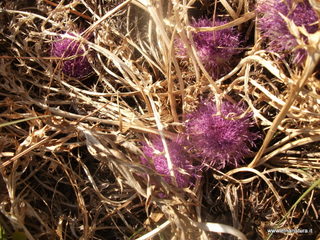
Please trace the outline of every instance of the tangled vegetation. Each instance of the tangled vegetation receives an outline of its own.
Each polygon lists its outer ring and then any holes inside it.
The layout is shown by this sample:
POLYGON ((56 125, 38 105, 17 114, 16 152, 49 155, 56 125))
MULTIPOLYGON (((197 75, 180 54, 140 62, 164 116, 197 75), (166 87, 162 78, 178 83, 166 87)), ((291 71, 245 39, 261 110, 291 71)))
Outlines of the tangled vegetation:
POLYGON ((180 0, 48 0, 16 1, 4 0, 0 4, 0 239, 65 239, 188 239, 318 239, 320 235, 320 97, 319 65, 320 51, 320 2, 315 0, 180 0), (304 12, 309 16, 302 22, 304 12))

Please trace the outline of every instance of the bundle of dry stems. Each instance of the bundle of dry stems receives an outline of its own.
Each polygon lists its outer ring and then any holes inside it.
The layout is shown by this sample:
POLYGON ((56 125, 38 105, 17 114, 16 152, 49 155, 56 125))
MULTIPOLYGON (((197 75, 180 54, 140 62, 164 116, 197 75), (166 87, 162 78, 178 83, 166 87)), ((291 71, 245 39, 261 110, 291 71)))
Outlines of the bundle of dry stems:
MULTIPOLYGON (((319 81, 320 31, 308 35, 308 45, 303 40, 299 42, 308 54, 304 65, 291 64, 266 50, 255 23, 254 0, 211 1, 139 0, 114 1, 100 0, 72 0, 60 1, 36 0, 31 1, 3 1, 0 12, 0 126, 0 223, 8 238, 20 232, 28 239, 229 239, 268 239, 315 239, 320 230, 319 218, 320 134, 320 88, 319 81), (214 97, 218 102, 225 98, 232 102, 243 101, 247 105, 262 136, 256 147, 243 166, 225 171, 209 169, 190 187, 182 189, 168 183, 155 171, 141 164, 141 143, 152 134, 157 134, 165 140, 173 139, 183 131, 185 115, 195 109, 203 96, 214 97), (207 14, 229 16, 232 22, 210 29, 239 28, 250 44, 244 48, 239 62, 226 75, 214 80, 197 56, 191 33, 209 30, 190 26, 191 14, 195 16, 207 14), (50 56, 50 46, 60 33, 75 31, 74 39, 88 46, 86 52, 93 72, 83 80, 62 74, 56 57, 50 56), (309 235, 281 233, 270 236, 268 229, 312 229, 309 235), (174 42, 178 38, 186 44, 188 60, 181 60, 176 56, 174 42), (159 197, 158 191, 164 192, 167 197, 159 197), (158 182, 161 190, 155 189, 154 182, 158 182), (4 124, 21 119, 13 124, 4 124)), ((315 9, 319 9, 318 1, 309 1, 315 9)), ((291 32, 300 31, 293 23, 291 32)))

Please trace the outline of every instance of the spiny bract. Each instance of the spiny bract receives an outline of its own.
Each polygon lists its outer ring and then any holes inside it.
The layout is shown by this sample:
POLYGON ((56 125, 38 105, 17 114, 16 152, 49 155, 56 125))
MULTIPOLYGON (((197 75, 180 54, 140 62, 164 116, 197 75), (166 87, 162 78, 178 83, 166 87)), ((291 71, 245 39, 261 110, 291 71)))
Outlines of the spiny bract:
POLYGON ((243 106, 236 104, 232 104, 228 102, 222 102, 221 107, 221 112, 222 116, 217 115, 217 110, 216 103, 212 100, 206 100, 201 103, 197 110, 187 115, 186 128, 186 144, 196 157, 200 159, 202 165, 222 169, 228 166, 237 167, 243 160, 244 156, 250 152, 250 148, 249 147, 254 145, 254 140, 258 139, 258 134, 251 132, 250 129, 254 123, 249 113, 240 119, 239 117, 244 111, 243 106))
POLYGON ((75 36, 70 33, 63 34, 57 39, 52 43, 52 53, 51 51, 52 56, 62 58, 71 58, 66 60, 61 59, 61 63, 60 61, 62 72, 70 77, 81 78, 85 77, 92 72, 91 66, 86 56, 83 56, 85 52, 85 47, 78 41, 68 38, 68 36, 75 36))
POLYGON ((307 0, 300 1, 286 0, 266 0, 264 1, 260 0, 257 4, 256 10, 259 15, 258 20, 258 27, 260 28, 262 37, 268 42, 268 49, 277 53, 281 54, 282 57, 287 56, 291 56, 292 62, 295 63, 302 63, 306 56, 306 51, 303 49, 295 49, 298 45, 295 37, 290 32, 287 24, 280 13, 284 16, 293 21, 296 26, 303 26, 310 33, 315 33, 318 29, 317 21, 319 20, 316 13, 307 0))
MULTIPOLYGON (((160 137, 152 137, 150 145, 144 141, 142 149, 145 157, 141 157, 141 162, 147 166, 152 168, 156 170, 160 175, 163 175, 165 181, 170 184, 174 183, 169 171, 168 166, 167 159, 164 152, 164 147, 160 137)), ((166 140, 167 142, 169 155, 173 165, 174 173, 178 187, 188 187, 191 183, 190 181, 193 170, 193 168, 188 159, 188 156, 181 146, 178 142, 166 140), (184 170, 184 173, 180 172, 184 170)))

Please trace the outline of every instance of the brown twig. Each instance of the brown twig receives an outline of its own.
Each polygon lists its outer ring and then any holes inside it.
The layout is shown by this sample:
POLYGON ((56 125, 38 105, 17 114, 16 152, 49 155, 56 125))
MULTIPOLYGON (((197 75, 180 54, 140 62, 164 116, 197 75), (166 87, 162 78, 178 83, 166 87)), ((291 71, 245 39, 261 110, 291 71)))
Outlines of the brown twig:
MULTIPOLYGON (((70 8, 70 11, 71 13, 83 18, 89 21, 93 21, 92 18, 87 15, 86 15, 75 10, 71 10, 70 8)), ((57 7, 58 5, 58 4, 53 2, 49 0, 43 0, 43 1, 52 6, 57 7)))

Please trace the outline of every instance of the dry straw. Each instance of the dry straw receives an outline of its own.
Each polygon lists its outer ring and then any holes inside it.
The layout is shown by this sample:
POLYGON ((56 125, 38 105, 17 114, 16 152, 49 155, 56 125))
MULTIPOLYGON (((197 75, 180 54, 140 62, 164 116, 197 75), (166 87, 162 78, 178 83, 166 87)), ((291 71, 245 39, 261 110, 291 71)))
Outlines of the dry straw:
MULTIPOLYGON (((174 1, 131 0, 123 1, 92 0, 46 1, 37 0, 26 3, 22 1, 3 1, 0 11, 0 223, 8 236, 20 231, 29 239, 167 239, 230 239, 230 234, 239 239, 265 239, 268 235, 267 229, 278 228, 291 229, 308 228, 314 231, 305 238, 315 238, 319 231, 319 186, 311 185, 319 179, 320 161, 319 129, 320 105, 319 64, 320 32, 310 33, 284 16, 285 23, 300 47, 308 53, 303 65, 292 64, 278 53, 269 51, 259 29, 255 24, 260 18, 254 10, 256 1, 249 0, 197 1, 174 1), (201 99, 214 99, 217 104, 217 115, 221 114, 221 103, 226 100, 232 103, 242 102, 246 106, 245 113, 252 113, 255 124, 262 137, 244 160, 244 165, 233 169, 218 170, 213 168, 199 173, 203 176, 184 189, 167 181, 153 169, 141 164, 141 143, 153 135, 160 135, 171 179, 175 179, 174 167, 170 157, 168 143, 184 132, 184 122, 187 114, 195 110, 201 99), (214 80, 198 56, 193 36, 200 32, 221 30, 233 27, 242 33, 244 43, 237 61, 226 75, 214 80), (58 63, 66 59, 50 56, 51 45, 64 32, 75 32, 68 39, 86 46, 84 55, 94 71, 83 79, 78 79, 64 74, 58 63), (228 24, 211 27, 191 27, 190 20, 198 16, 229 18, 228 24), (185 45, 186 59, 177 57, 175 43, 177 38, 185 45), (159 197, 159 193, 164 193, 166 197, 159 197), (303 199, 298 199, 304 191, 303 199)), ((278 234, 279 239, 298 239, 299 235, 278 234)), ((319 15, 317 0, 309 3, 319 15)))

